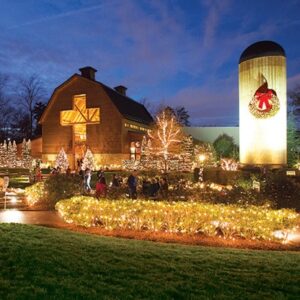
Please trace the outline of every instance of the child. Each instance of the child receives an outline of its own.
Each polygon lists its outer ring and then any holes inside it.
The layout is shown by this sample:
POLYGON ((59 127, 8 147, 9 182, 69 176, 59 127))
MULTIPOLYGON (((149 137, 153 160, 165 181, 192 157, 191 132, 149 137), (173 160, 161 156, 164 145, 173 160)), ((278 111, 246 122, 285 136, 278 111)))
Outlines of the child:
POLYGON ((97 198, 104 197, 105 199, 107 192, 107 187, 105 178, 104 176, 102 177, 97 181, 96 186, 96 196, 97 198))

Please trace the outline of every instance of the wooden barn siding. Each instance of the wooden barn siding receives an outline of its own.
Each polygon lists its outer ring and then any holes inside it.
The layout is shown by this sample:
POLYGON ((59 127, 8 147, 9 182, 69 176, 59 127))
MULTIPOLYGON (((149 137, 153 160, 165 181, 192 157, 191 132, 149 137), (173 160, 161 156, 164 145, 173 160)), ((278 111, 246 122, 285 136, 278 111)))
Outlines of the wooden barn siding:
MULTIPOLYGON (((36 158, 41 159, 42 157, 42 137, 38 138, 36 138, 32 140, 31 141, 31 154, 33 158, 36 158)), ((18 143, 20 144, 17 144, 17 153, 20 158, 22 155, 22 143, 18 143)))
POLYGON ((122 153, 122 141, 121 137, 122 131, 122 116, 108 97, 100 85, 83 78, 75 77, 72 81, 58 91, 55 96, 52 106, 43 123, 43 154, 49 154, 58 153, 61 147, 64 147, 68 154, 72 154, 72 126, 60 126, 60 111, 72 109, 73 103, 73 95, 86 94, 87 100, 87 107, 100 107, 100 124, 87 126, 87 146, 90 147, 93 153, 122 153))

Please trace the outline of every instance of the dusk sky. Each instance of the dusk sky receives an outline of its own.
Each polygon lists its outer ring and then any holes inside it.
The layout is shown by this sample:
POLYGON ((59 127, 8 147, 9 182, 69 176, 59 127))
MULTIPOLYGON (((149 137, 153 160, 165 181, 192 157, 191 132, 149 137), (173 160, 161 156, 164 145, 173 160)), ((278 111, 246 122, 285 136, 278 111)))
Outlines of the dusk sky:
POLYGON ((122 84, 128 87, 128 95, 137 101, 144 98, 156 105, 161 102, 174 106, 183 105, 188 109, 193 125, 238 125, 238 62, 241 52, 249 45, 259 40, 273 40, 282 45, 287 52, 288 88, 292 88, 300 79, 300 1, 294 0, 231 0, 198 0, 156 0, 149 1, 113 0, 108 1, 92 0, 0 0, 0 72, 13 75, 38 73, 42 76, 49 97, 54 88, 78 71, 80 67, 90 65, 98 70, 96 79, 112 87, 122 84))

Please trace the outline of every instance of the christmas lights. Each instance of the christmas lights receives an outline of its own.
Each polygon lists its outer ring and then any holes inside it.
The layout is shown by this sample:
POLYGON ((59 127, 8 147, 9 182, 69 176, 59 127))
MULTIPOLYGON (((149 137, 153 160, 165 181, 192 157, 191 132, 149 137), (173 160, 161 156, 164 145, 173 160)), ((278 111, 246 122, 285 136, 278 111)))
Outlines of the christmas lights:
POLYGON ((231 239, 236 238, 244 238, 254 240, 260 240, 275 241, 279 240, 286 241, 281 237, 273 233, 277 230, 294 232, 298 229, 299 219, 299 214, 292 210, 287 209, 273 210, 267 206, 263 207, 252 206, 242 207, 235 205, 207 204, 208 203, 173 201, 169 202, 165 201, 127 200, 110 201, 108 200, 97 200, 91 197, 78 196, 70 199, 60 201, 56 204, 56 208, 66 222, 86 227, 97 226, 110 230, 118 229, 127 230, 147 231, 177 233, 192 234, 203 234, 209 236, 220 236, 231 239))
POLYGON ((56 168, 60 168, 63 172, 66 171, 69 166, 69 164, 67 156, 63 148, 62 147, 56 158, 55 165, 56 168))

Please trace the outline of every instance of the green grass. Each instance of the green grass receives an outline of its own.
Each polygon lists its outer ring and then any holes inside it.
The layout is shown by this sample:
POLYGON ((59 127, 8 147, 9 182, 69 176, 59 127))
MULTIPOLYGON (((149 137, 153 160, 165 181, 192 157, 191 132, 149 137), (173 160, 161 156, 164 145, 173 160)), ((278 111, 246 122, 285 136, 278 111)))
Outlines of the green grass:
POLYGON ((0 299, 141 299, 145 298, 158 299, 205 299, 210 298, 235 299, 272 299, 297 298, 300 293, 300 254, 293 252, 254 251, 166 244, 87 235, 61 230, 25 225, 1 224, 0 229, 0 299))

